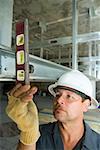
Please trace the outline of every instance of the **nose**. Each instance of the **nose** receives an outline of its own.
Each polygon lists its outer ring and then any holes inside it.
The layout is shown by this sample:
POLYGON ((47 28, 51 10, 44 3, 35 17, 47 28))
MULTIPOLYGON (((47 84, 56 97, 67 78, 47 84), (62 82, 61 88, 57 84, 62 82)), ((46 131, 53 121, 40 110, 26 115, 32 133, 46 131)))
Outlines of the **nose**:
POLYGON ((63 105, 64 103, 64 99, 61 95, 60 97, 55 100, 59 103, 57 104, 63 105))

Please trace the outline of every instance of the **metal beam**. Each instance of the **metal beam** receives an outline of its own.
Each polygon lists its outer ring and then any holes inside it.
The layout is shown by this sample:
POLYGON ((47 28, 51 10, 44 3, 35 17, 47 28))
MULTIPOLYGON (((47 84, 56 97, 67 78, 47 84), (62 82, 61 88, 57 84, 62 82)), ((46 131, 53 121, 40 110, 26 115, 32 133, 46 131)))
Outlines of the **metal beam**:
POLYGON ((100 56, 91 56, 91 58, 87 57, 79 57, 78 60, 80 62, 92 62, 95 61, 93 62, 100 61, 100 56))
POLYGON ((78 55, 78 46, 77 39, 78 25, 78 4, 77 0, 73 0, 72 3, 72 68, 74 69, 78 69, 77 57, 78 55))
POLYGON ((5 0, 0 0, 0 43, 2 43, 4 45, 11 47, 12 33, 12 27, 13 13, 13 8, 14 0, 9 0, 5 1, 7 0, 3 1, 5 0))
MULTIPOLYGON (((72 16, 67 17, 63 18, 53 21, 49 22, 48 23, 47 21, 46 26, 49 26, 50 25, 59 23, 73 19, 72 18, 72 16)), ((80 17, 85 17, 89 14, 87 12, 85 13, 79 14, 78 17, 82 18, 80 17)))
MULTIPOLYGON (((81 62, 93 62, 100 61, 100 56, 91 56, 91 58, 87 57, 78 57, 78 60, 76 61, 81 62)), ((60 63, 65 63, 72 62, 72 59, 66 58, 61 58, 60 61, 60 63)), ((49 60, 57 63, 59 63, 59 59, 51 59, 49 60)))
MULTIPOLYGON (((54 46, 61 45, 69 44, 72 43, 72 37, 70 36, 68 37, 63 37, 51 39, 42 41, 43 42, 36 41, 32 42, 34 43, 30 45, 30 49, 33 49, 31 48, 36 49, 43 47, 42 48, 54 46)), ((76 40, 77 43, 84 43, 92 41, 96 41, 100 40, 100 32, 93 32, 89 33, 81 34, 77 35, 76 40)))
POLYGON ((9 47, 2 44, 0 44, 0 49, 7 50, 7 51, 11 51, 13 50, 9 47))
MULTIPOLYGON (((55 81, 62 73, 71 71, 71 69, 49 61, 35 56, 33 55, 29 55, 30 73, 31 71, 30 76, 30 80, 33 81, 33 80, 36 81, 47 82, 51 81, 55 81)), ((6 51, 1 49, 0 52, 0 81, 15 81, 15 53, 10 51, 6 51)))

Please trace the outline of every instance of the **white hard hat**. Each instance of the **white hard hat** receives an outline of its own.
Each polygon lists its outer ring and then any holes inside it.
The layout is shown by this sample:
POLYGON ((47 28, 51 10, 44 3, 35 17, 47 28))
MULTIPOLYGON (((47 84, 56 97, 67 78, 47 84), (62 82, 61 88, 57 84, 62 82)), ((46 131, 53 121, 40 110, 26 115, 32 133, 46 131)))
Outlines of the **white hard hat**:
POLYGON ((90 104, 89 109, 94 109, 98 107, 99 105, 98 101, 94 98, 93 97, 92 95, 93 93, 92 83, 91 82, 84 74, 77 70, 72 70, 72 71, 65 73, 59 78, 57 82, 55 82, 55 84, 50 85, 48 88, 49 92, 54 96, 56 96, 55 90, 54 89, 59 86, 65 87, 69 87, 70 88, 78 91, 81 92, 89 97, 90 97, 91 101, 91 106, 90 104))

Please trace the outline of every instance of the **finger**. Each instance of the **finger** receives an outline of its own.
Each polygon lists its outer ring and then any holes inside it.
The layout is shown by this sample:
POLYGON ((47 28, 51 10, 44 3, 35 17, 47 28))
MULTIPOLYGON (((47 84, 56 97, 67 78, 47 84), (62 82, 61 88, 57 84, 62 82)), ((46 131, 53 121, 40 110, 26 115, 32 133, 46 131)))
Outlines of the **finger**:
POLYGON ((31 95, 32 94, 33 95, 37 92, 38 88, 35 86, 33 87, 27 92, 31 95))
POLYGON ((30 85, 23 85, 25 86, 20 86, 19 88, 14 91, 13 95, 14 97, 18 97, 22 94, 27 92, 30 88, 30 85))
POLYGON ((20 96, 20 99, 24 102, 32 101, 34 95, 37 91, 38 90, 37 87, 33 87, 25 93, 20 96))
POLYGON ((20 83, 16 85, 13 89, 9 91, 9 95, 13 95, 14 92, 20 87, 21 87, 21 84, 20 83))

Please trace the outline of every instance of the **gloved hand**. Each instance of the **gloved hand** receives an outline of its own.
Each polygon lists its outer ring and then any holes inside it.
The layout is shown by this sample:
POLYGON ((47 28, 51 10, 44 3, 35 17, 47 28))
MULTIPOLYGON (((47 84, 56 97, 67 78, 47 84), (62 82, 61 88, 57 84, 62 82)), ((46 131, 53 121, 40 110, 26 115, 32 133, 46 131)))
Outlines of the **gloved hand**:
POLYGON ((20 136, 20 140, 23 144, 27 145, 35 143, 38 139, 40 135, 39 131, 39 127, 38 114, 37 109, 35 104, 32 100, 33 94, 35 94, 37 90, 36 86, 30 89, 30 87, 29 85, 25 85, 23 86, 20 84, 19 84, 7 94, 9 99, 8 104, 6 110, 6 111, 8 115, 18 126, 18 127, 21 131, 20 136))

